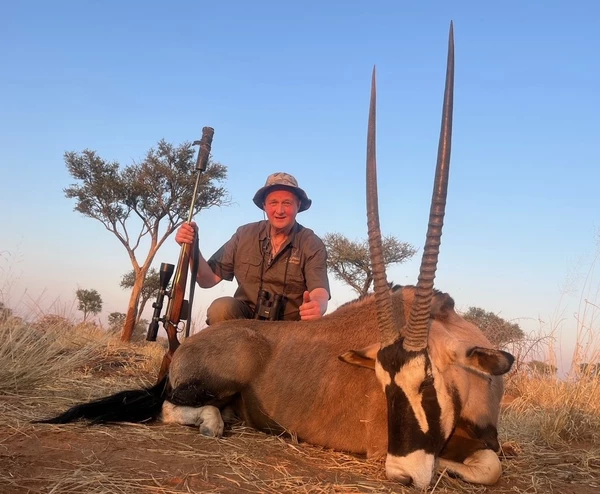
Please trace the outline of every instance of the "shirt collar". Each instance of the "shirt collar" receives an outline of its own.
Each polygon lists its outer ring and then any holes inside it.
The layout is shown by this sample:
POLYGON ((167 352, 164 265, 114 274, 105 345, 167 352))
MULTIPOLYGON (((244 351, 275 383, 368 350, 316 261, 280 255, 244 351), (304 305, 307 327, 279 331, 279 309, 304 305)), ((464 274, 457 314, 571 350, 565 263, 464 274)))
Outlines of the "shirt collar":
MULTIPOLYGON (((268 220, 262 220, 259 232, 259 241, 263 241, 269 238, 269 224, 268 220)), ((289 242, 292 246, 295 246, 296 235, 301 227, 296 220, 290 233, 289 242)))

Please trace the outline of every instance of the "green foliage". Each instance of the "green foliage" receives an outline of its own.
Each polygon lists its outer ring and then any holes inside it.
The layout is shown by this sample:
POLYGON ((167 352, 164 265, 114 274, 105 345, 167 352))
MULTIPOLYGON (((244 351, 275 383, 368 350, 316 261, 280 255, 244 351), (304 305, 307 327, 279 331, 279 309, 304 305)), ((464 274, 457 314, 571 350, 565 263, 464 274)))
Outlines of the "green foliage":
POLYGON ((35 321, 33 325, 34 328, 41 331, 52 330, 62 330, 60 329, 71 330, 73 327, 73 323, 68 319, 62 316, 55 314, 44 314, 35 321))
POLYGON ((8 319, 12 317, 13 312, 11 308, 6 307, 4 303, 0 301, 0 323, 6 322, 8 319))
POLYGON ((140 341, 145 340, 148 329, 149 323, 148 319, 140 319, 136 324, 133 335, 133 341, 140 341))
MULTIPOLYGON (((117 333, 121 331, 126 319, 126 314, 118 312, 111 312, 108 317, 109 331, 117 333)), ((145 339, 145 338, 149 323, 146 319, 141 319, 136 323, 132 337, 132 341, 139 341, 145 339)))
POLYGON ((520 340, 524 338, 524 333, 518 324, 509 322, 493 313, 477 307, 470 307, 463 315, 464 318, 478 326, 494 346, 501 347, 508 343, 520 340))
MULTIPOLYGON (((150 149, 142 162, 123 167, 117 162, 109 162, 99 157, 95 151, 87 149, 80 153, 66 152, 64 157, 67 168, 72 177, 80 182, 64 189, 66 197, 76 199, 75 210, 99 221, 123 242, 128 244, 126 222, 133 215, 142 220, 143 225, 140 234, 153 233, 159 222, 167 217, 171 231, 188 217, 196 177, 195 168, 194 149, 189 142, 176 146, 161 139, 156 149, 150 149)), ((225 190, 216 184, 226 178, 226 167, 212 161, 201 176, 195 211, 223 203, 225 190)))
POLYGON ((557 367, 542 361, 533 360, 529 362, 528 361, 527 366, 533 374, 541 376, 546 376, 548 377, 555 376, 557 372, 557 367))
POLYGON ((78 301, 78 310, 82 311, 84 315, 83 320, 85 322, 89 314, 93 314, 95 315, 101 312, 103 303, 102 299, 99 293, 94 289, 78 289, 76 292, 76 297, 78 301))
MULTIPOLYGON (((140 299, 136 324, 139 322, 142 313, 148 300, 155 298, 160 288, 160 273, 154 268, 150 268, 145 277, 140 295, 140 299)), ((135 272, 132 270, 123 275, 119 286, 123 289, 132 289, 135 284, 135 272)))
POLYGON ((121 331, 126 318, 126 314, 119 312, 113 312, 108 315, 108 319, 109 331, 115 332, 119 332, 121 331))
MULTIPOLYGON (((110 162, 102 158, 94 151, 87 149, 82 152, 65 152, 64 159, 69 173, 77 182, 64 189, 65 196, 76 201, 75 210, 102 223, 107 230, 113 233, 124 247, 132 264, 134 280, 122 337, 126 342, 130 339, 141 312, 139 303, 144 280, 157 251, 164 242, 189 216, 197 176, 195 154, 196 150, 190 142, 176 146, 161 139, 155 149, 150 149, 140 163, 122 166, 117 162, 110 162), (144 260, 139 263, 136 252, 143 238, 149 239, 149 248, 144 260)), ((207 168, 199 177, 198 188, 193 210, 193 215, 205 208, 224 205, 228 202, 225 189, 219 185, 226 177, 226 166, 210 161, 207 168)))
POLYGON ((596 378, 600 377, 600 363, 580 363, 579 366, 579 371, 580 375, 585 377, 596 378))
MULTIPOLYGON (((328 233, 322 238, 328 252, 328 267, 336 278, 346 283, 360 295, 367 295, 373 281, 373 275, 370 260, 368 240, 356 241, 351 241, 343 235, 338 233, 328 233)), ((392 264, 401 263, 409 259, 416 253, 416 249, 411 245, 400 241, 392 236, 382 238, 384 263, 386 267, 392 264)))

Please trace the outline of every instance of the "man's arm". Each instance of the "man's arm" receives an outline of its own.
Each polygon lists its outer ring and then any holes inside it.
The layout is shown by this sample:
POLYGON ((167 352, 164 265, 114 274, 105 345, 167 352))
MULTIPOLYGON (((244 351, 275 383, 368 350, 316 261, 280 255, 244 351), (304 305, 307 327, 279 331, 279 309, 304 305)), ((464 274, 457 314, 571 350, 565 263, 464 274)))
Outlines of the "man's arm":
MULTIPOLYGON (((199 253, 199 260, 198 271, 196 276, 196 280, 198 284, 201 288, 210 288, 214 286, 220 282, 222 278, 215 274, 212 270, 207 262, 201 253, 199 253)), ((192 261, 190 259, 190 267, 192 261)))

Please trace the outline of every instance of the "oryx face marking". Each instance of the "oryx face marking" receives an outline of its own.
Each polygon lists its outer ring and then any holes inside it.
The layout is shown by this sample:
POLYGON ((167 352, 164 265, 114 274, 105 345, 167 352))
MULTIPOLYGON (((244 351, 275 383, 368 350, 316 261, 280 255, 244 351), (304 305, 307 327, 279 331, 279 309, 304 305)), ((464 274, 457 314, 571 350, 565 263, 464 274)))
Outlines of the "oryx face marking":
POLYGON ((386 462, 386 472, 388 476, 405 484, 412 484, 418 487, 423 487, 429 484, 433 471, 436 458, 448 437, 443 431, 441 422, 442 412, 433 378, 429 356, 426 349, 421 351, 407 351, 403 346, 403 337, 399 339, 378 351, 376 364, 377 376, 385 391, 388 411, 388 454, 386 462))
POLYGON ((442 433, 442 415, 444 415, 444 431, 448 431, 448 413, 443 414, 436 388, 428 347, 434 291, 434 283, 445 211, 450 161, 454 82, 454 56, 453 27, 451 23, 449 37, 445 87, 438 155, 427 232, 415 295, 408 318, 402 310, 394 311, 385 272, 384 252, 379 219, 376 161, 376 95, 375 68, 372 75, 367 136, 367 216, 369 251, 372 268, 381 346, 376 358, 377 377, 385 390, 388 420, 388 475, 404 483, 413 483, 419 487, 425 487, 431 479, 435 458, 440 452, 448 436, 442 433))

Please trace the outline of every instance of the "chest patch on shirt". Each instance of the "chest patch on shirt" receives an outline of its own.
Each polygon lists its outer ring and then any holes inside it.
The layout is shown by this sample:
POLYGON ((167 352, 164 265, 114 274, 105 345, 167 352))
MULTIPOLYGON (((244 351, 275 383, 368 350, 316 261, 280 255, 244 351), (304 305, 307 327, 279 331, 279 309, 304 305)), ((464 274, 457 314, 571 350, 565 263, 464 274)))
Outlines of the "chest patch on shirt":
POLYGON ((289 259, 289 262, 292 264, 300 265, 300 254, 298 249, 297 248, 293 248, 289 259))

